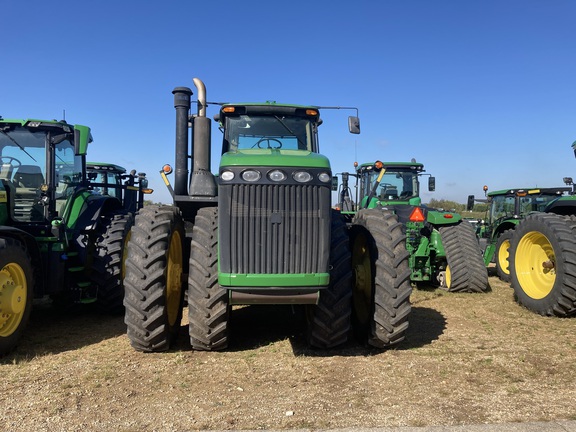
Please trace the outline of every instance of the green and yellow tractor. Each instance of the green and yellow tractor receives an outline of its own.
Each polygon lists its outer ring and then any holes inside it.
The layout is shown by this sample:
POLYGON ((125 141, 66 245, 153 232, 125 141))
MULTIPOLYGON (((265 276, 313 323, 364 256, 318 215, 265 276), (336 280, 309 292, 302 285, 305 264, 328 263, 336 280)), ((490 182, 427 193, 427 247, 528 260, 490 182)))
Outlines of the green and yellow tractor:
MULTIPOLYGON (((350 224, 352 232, 358 218, 368 211, 375 211, 388 215, 394 215, 405 236, 405 244, 408 254, 410 280, 416 284, 421 282, 438 286, 452 292, 485 292, 488 288, 488 277, 473 226, 456 212, 439 209, 434 209, 422 204, 420 193, 420 177, 425 176, 424 165, 413 160, 409 162, 381 162, 357 164, 355 173, 343 173, 339 194, 339 208, 350 224), (349 184, 350 175, 356 179, 355 194, 352 194, 349 184)), ((428 191, 435 191, 435 177, 428 176, 428 191)))
MULTIPOLYGON (((567 186, 572 186, 570 194, 559 196, 537 212, 529 213, 516 227, 510 240, 509 263, 511 282, 517 302, 532 311, 545 316, 571 317, 576 316, 576 198, 572 178, 567 177, 563 179, 567 186)), ((576 156, 576 141, 571 145, 576 156)))
POLYGON ((0 356, 10 352, 18 343, 28 322, 34 299, 49 298, 62 305, 96 303, 103 311, 116 311, 122 308, 123 293, 121 273, 125 239, 132 224, 132 215, 123 209, 120 200, 93 193, 86 176, 86 155, 91 136, 90 130, 87 126, 69 124, 63 121, 23 120, 4 119, 0 117, 0 356))
MULTIPOLYGON (((125 320, 131 345, 138 351, 162 351, 170 348, 180 328, 185 299, 188 307, 188 330, 192 348, 198 350, 224 350, 229 345, 230 319, 234 305, 281 304, 304 305, 307 324, 306 339, 310 346, 329 349, 346 342, 351 326, 353 296, 365 301, 359 321, 365 341, 377 347, 391 346, 403 339, 408 323, 410 285, 402 280, 407 268, 404 245, 393 245, 391 253, 397 251, 398 257, 393 263, 385 262, 387 268, 398 269, 398 276, 384 290, 371 272, 374 265, 370 254, 364 254, 363 294, 355 296, 348 231, 343 217, 331 208, 332 174, 329 160, 319 152, 318 128, 321 124, 320 107, 272 103, 221 103, 215 118, 222 133, 222 152, 217 176, 210 172, 211 121, 207 116, 206 87, 195 77, 194 83, 198 91, 197 112, 191 114, 191 88, 179 87, 173 90, 176 113, 175 167, 165 166, 161 174, 173 197, 174 204, 147 206, 138 211, 128 246, 125 283, 125 320), (166 176, 173 172, 173 186, 166 176)), ((379 247, 369 232, 373 225, 371 220, 364 228, 366 247, 379 247)), ((359 117, 349 117, 349 132, 359 133, 359 117)), ((383 225, 377 228, 384 231, 397 228, 383 225)))
MULTIPOLYGON (((484 259, 484 264, 488 267, 491 263, 495 264, 497 275, 501 280, 509 283, 511 279, 508 260, 510 242, 515 228, 526 215, 533 212, 544 211, 550 202, 572 190, 568 187, 558 187, 556 188, 522 188, 508 189, 488 192, 485 199, 480 200, 488 204, 487 213, 485 219, 478 221, 476 229, 484 259)), ((467 210, 471 210, 475 200, 471 194, 468 198, 467 210)), ((485 195, 489 187, 484 185, 485 195)))
POLYGON ((90 185, 93 191, 100 194, 117 198, 121 201, 124 208, 133 214, 144 205, 145 196, 154 193, 152 189, 148 188, 148 180, 145 173, 131 170, 128 174, 126 168, 112 163, 98 162, 87 162, 87 176, 90 181, 90 185))

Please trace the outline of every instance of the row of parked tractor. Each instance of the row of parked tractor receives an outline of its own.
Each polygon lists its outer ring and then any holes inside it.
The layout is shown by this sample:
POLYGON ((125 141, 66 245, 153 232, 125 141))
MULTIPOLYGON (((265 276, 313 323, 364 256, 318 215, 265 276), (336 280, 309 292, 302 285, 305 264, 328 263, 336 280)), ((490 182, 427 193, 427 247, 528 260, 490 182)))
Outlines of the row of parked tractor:
MULTIPOLYGON (((478 223, 477 232, 486 265, 494 264, 499 279, 511 283, 516 299, 520 304, 537 313, 546 316, 568 317, 576 315, 576 231, 572 231, 576 226, 576 191, 571 177, 564 177, 565 186, 550 188, 520 188, 500 190, 486 193, 488 188, 484 185, 485 199, 475 200, 473 195, 468 197, 467 210, 472 209, 475 201, 487 202, 488 206, 487 217, 478 223)), ((571 146, 576 156, 576 142, 571 146)))
MULTIPOLYGON (((320 110, 349 108, 259 103, 208 103, 204 83, 195 77, 196 110, 192 110, 192 90, 186 86, 173 89, 176 118, 174 166, 167 164, 159 172, 174 201, 170 204, 142 206, 148 183, 144 174, 129 173, 114 164, 90 164, 86 162, 91 133, 88 127, 53 121, 23 120, 0 120, 0 355, 11 351, 22 336, 35 299, 48 298, 61 307, 92 304, 107 312, 123 312, 130 344, 138 351, 151 352, 170 350, 179 332, 183 313, 187 307, 190 344, 196 350, 223 350, 229 346, 230 318, 236 305, 287 304, 303 306, 307 324, 306 339, 311 347, 325 349, 340 346, 353 334, 360 342, 380 349, 394 346, 404 339, 410 320, 412 287, 423 282, 454 292, 482 293, 488 290, 488 275, 479 240, 472 225, 456 212, 429 208, 421 203, 419 179, 425 174, 422 163, 370 163, 357 166, 354 173, 332 174, 329 160, 319 152, 320 110), (219 107, 214 119, 222 133, 222 150, 217 174, 211 172, 211 121, 206 114, 210 104, 219 107), (338 191, 339 203, 332 205, 332 191, 338 191), (351 177, 356 179, 354 195, 349 184, 351 177)), ((348 118, 349 133, 361 133, 357 108, 356 115, 348 118)), ((557 229, 548 213, 529 218, 557 229)), ((531 249, 541 244, 532 223, 531 249)), ((556 263, 551 257, 543 268, 554 272, 556 263)), ((435 180, 430 176, 427 188, 434 190, 435 180)))

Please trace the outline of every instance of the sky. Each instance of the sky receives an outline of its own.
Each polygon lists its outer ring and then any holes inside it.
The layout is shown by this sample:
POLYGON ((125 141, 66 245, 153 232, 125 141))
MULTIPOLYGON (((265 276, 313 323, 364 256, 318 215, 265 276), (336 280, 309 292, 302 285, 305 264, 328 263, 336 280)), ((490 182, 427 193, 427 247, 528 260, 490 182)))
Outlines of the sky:
MULTIPOLYGON (((331 161, 333 173, 354 172, 353 162, 407 161, 413 158, 424 164, 427 173, 436 177, 436 192, 422 194, 425 202, 432 198, 465 203, 468 195, 483 196, 483 184, 491 190, 521 187, 563 187, 562 177, 576 177, 576 160, 570 146, 576 139, 576 2, 572 0, 331 0, 277 2, 273 1, 146 1, 120 0, 78 1, 2 0, 0 77, 3 83, 0 99, 0 116, 10 118, 62 119, 91 127, 93 138, 88 157, 90 161, 109 162, 147 173, 155 202, 171 203, 171 198, 158 172, 166 162, 174 165, 175 119, 172 90, 181 85, 195 90, 192 78, 199 77, 206 85, 208 102, 262 102, 267 100, 306 105, 356 107, 360 118, 361 135, 348 134, 348 117, 355 111, 329 110, 321 111, 320 149, 331 161)), ((216 172, 220 153, 221 132, 212 122, 212 169, 216 172)), ((208 117, 217 113, 217 106, 208 106, 208 117)))

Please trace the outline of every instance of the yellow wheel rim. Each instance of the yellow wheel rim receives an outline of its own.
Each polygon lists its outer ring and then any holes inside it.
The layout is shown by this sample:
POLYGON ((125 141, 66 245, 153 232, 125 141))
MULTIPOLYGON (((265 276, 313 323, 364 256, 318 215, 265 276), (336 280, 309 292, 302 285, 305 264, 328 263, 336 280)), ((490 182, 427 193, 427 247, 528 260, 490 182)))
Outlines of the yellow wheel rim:
POLYGON ((360 323, 364 324, 368 322, 370 318, 372 310, 372 272, 370 251, 367 239, 364 233, 361 233, 356 236, 352 250, 352 264, 355 276, 355 286, 353 292, 353 302, 356 315, 360 323))
POLYGON ((507 275, 510 274, 509 269, 509 262, 508 262, 510 242, 509 240, 504 240, 501 244, 497 252, 497 258, 499 267, 503 273, 507 275))
POLYGON ((451 269, 449 265, 446 266, 445 275, 445 280, 446 288, 448 288, 448 290, 451 286, 451 269))
POLYGON ((182 284, 182 272, 183 266, 182 264, 183 258, 181 237, 179 232, 177 230, 171 235, 168 253, 166 292, 166 305, 169 324, 170 326, 174 326, 179 315, 182 284))
POLYGON ((25 273, 21 266, 15 263, 9 263, 0 270, 0 337, 7 337, 14 333, 19 327, 25 312, 28 299, 28 288, 25 273))
POLYGON ((534 231, 528 233, 521 238, 518 244, 515 257, 515 271, 520 287, 526 295, 534 299, 541 299, 549 295, 553 288, 556 278, 556 272, 555 265, 543 265, 546 263, 556 263, 556 260, 553 248, 546 236, 539 232, 534 231))

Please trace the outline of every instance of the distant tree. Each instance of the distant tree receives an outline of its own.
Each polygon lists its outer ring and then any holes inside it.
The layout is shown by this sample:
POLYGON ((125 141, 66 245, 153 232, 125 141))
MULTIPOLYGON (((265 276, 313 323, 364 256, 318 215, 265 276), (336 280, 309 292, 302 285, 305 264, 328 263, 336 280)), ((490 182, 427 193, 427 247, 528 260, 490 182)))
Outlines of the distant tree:
POLYGON ((432 198, 428 204, 429 207, 440 209, 449 210, 453 210, 459 213, 465 211, 465 204, 460 204, 454 201, 442 199, 439 200, 432 198))

